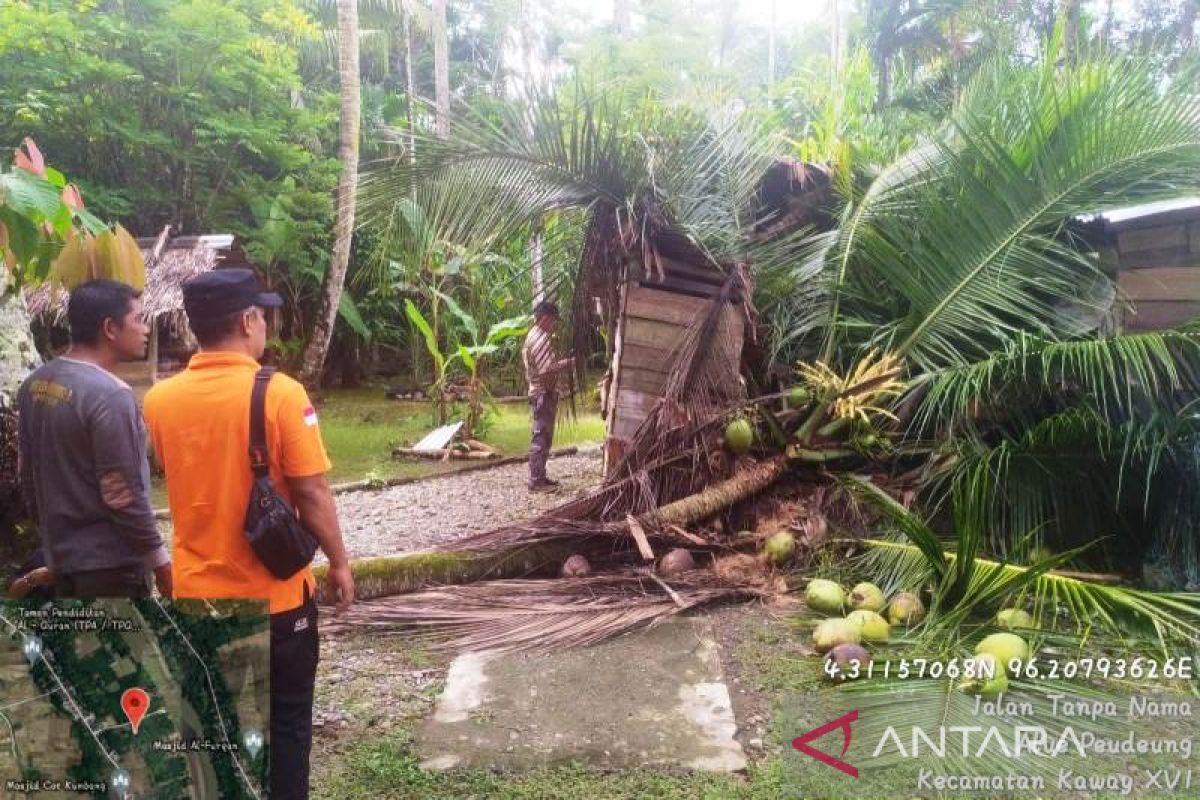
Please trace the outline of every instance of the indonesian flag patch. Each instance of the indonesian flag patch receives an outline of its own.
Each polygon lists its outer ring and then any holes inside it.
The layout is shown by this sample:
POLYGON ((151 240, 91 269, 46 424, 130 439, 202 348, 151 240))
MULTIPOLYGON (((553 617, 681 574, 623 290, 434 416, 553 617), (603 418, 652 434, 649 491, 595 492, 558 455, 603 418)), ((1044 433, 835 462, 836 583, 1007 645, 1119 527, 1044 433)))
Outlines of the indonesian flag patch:
POLYGON ((312 406, 308 406, 303 411, 303 416, 305 424, 309 427, 316 426, 318 422, 317 414, 315 410, 312 406))

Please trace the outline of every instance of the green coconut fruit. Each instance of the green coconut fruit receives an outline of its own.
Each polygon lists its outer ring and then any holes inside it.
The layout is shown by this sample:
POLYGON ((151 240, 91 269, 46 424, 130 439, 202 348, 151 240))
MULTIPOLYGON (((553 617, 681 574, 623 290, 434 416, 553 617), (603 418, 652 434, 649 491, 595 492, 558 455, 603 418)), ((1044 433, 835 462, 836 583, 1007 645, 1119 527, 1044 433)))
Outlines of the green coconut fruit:
POLYGON ((725 428, 725 442, 727 447, 736 454, 744 454, 749 451, 754 439, 753 429, 749 421, 743 418, 737 418, 730 422, 725 428))
POLYGON ((998 612, 996 618, 997 623, 1002 627, 1011 629, 1014 628, 1037 628, 1036 622, 1032 616, 1024 610, 1016 608, 1005 608, 998 612))
POLYGON ((789 408, 795 409, 802 408, 808 405, 811 400, 812 395, 808 388, 801 385, 796 385, 791 388, 787 396, 787 401, 789 408))
POLYGON ((978 643, 975 649, 975 655, 990 654, 1007 670, 1012 671, 1013 662, 1023 662, 1029 658, 1029 649, 1026 641, 1016 634, 1004 632, 992 634, 986 637, 978 643))
POLYGON ((976 656, 974 668, 976 675, 965 680, 959 684, 959 690, 967 694, 978 695, 993 697, 1007 690, 1009 683, 1007 672, 1005 666, 999 663, 994 655, 990 653, 983 653, 976 656))
POLYGON ((849 595, 848 604, 851 609, 863 609, 875 612, 882 611, 886 604, 886 600, 882 591, 878 586, 868 582, 862 582, 853 587, 849 595))
POLYGON ((764 552, 769 562, 777 566, 786 563, 792 556, 796 547, 795 537, 789 530, 780 530, 771 536, 767 541, 764 547, 764 552))
POLYGON ((862 641, 887 643, 890 633, 890 627, 887 621, 876 611, 865 609, 859 609, 851 612, 846 618, 850 623, 859 627, 862 641))
POLYGON ((834 581, 823 579, 812 579, 806 588, 805 597, 807 605, 814 610, 824 613, 837 614, 842 613, 845 598, 843 588, 834 581))
POLYGON ((835 662, 838 668, 837 675, 841 680, 850 679, 849 674, 853 672, 855 668, 853 662, 858 661, 858 675, 863 677, 867 674, 870 655, 866 649, 859 644, 845 643, 834 646, 826 655, 826 660, 835 662))
POLYGON ((813 634, 814 645, 818 652, 825 653, 839 645, 846 644, 859 644, 861 640, 861 634, 857 627, 843 618, 823 619, 816 627, 813 634))
POLYGON ((920 622, 924 617, 926 612, 923 604, 918 595, 908 592, 901 592, 893 597, 887 609, 887 618, 891 624, 897 624, 914 625, 920 622))

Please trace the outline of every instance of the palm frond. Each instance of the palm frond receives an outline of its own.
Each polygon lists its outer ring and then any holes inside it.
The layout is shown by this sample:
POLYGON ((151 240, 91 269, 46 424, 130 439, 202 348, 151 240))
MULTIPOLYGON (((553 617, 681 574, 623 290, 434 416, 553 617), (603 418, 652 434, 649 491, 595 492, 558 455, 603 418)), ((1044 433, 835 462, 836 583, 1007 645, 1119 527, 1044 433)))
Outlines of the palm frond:
POLYGON ((460 652, 504 652, 592 645, 621 634, 717 602, 763 596, 760 590, 727 584, 710 572, 697 571, 662 580, 644 573, 618 573, 592 577, 549 580, 506 580, 442 588, 360 603, 322 626, 329 632, 347 628, 404 629, 428 639, 433 647, 460 652))
POLYGON ((1014 342, 1022 331, 1055 341, 1080 333, 1080 315, 1064 311, 1095 301, 1097 284, 1105 280, 1080 244, 1067 232, 1066 223, 1081 211, 1174 193, 1192 184, 1200 161, 1200 106, 1180 88, 1160 88, 1144 63, 1105 57, 1059 73, 1006 63, 996 68, 1005 75, 1002 91, 970 95, 954 112, 947 128, 927 146, 933 151, 867 215, 852 210, 830 269, 838 326, 851 345, 869 343, 898 351, 922 370, 978 361, 1014 342))
POLYGON ((1164 331, 1116 335, 1080 341, 1054 342, 1022 334, 1017 335, 1009 346, 976 362, 936 370, 921 377, 925 394, 914 422, 914 431, 923 434, 969 425, 981 404, 1002 405, 1006 419, 1017 418, 1020 413, 1068 393, 1074 402, 1082 401, 1109 420, 1134 413, 1140 407, 1170 405, 1179 391, 1194 395, 1200 390, 1200 336, 1188 332, 1164 331))
MULTIPOLYGON (((986 617, 1005 605, 1027 599, 1034 614, 1048 628, 1056 623, 1081 635, 1093 629, 1127 644, 1135 638, 1148 638, 1166 653, 1173 652, 1172 645, 1196 646, 1200 641, 1200 595, 1193 593, 1161 593, 1113 585, 1105 585, 1049 571, 1050 565, 1024 566, 976 557, 973 566, 979 572, 985 591, 977 592, 971 610, 986 617)), ((862 568, 879 577, 884 585, 911 587, 924 585, 937 577, 923 552, 915 545, 895 540, 874 539, 863 541, 869 551, 863 556, 862 568)), ((935 640, 964 621, 956 616, 952 625, 936 625, 935 640)), ((957 554, 944 550, 943 557, 949 561, 957 560, 957 554)))

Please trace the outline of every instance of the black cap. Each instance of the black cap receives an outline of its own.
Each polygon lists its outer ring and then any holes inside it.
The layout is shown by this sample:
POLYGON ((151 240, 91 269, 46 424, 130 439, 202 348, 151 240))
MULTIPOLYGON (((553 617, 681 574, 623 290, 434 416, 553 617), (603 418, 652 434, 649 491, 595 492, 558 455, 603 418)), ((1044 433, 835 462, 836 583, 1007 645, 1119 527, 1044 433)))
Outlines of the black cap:
POLYGON ((256 275, 251 269, 230 268, 205 272, 185 282, 182 287, 184 307, 189 319, 218 318, 253 306, 270 307, 279 307, 284 304, 279 294, 261 292, 256 275))
POLYGON ((535 317, 544 316, 548 316, 559 317, 559 310, 557 305, 553 302, 544 300, 536 304, 534 311, 535 317))

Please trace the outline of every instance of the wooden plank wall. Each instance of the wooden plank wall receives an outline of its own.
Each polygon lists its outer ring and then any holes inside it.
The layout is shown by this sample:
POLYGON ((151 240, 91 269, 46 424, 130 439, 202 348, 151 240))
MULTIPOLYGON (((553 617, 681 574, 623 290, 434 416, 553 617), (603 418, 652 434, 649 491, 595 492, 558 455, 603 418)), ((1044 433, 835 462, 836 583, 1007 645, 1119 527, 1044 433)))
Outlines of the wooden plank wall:
POLYGON ((1173 326, 1200 315, 1200 221, 1184 222, 1159 226, 1128 229, 1117 233, 1116 249, 1119 262, 1118 284, 1134 308, 1122 313, 1120 323, 1123 330, 1132 331, 1160 329, 1173 326))
MULTIPOLYGON (((619 347, 614 357, 615 384, 607 422, 608 437, 616 444, 610 450, 619 452, 621 443, 631 437, 662 395, 675 352, 683 341, 688 327, 707 312, 711 300, 631 283, 626 288, 625 309, 619 324, 618 339, 619 347)), ((739 309, 731 303, 721 317, 722 334, 716 339, 725 343, 726 352, 716 355, 729 366, 730 395, 737 396, 742 392, 739 374, 742 344, 742 317, 739 309)))

